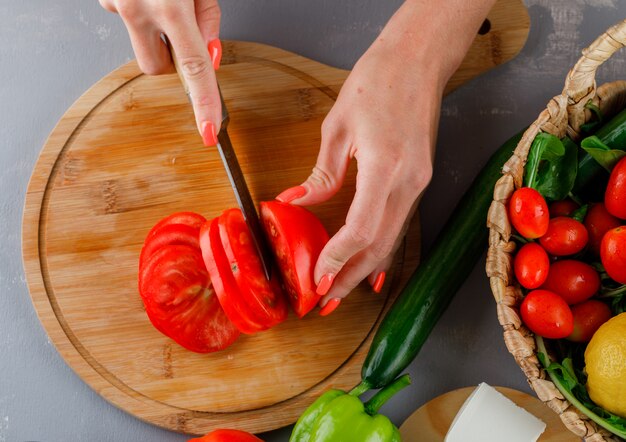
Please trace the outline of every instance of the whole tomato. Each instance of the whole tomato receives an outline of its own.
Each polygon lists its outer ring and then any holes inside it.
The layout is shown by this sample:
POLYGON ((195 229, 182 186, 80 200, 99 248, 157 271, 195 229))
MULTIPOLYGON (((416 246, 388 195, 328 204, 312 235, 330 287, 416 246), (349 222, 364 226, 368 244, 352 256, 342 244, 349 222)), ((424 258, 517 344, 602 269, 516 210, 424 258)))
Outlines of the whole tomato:
POLYGON ((621 221, 616 217, 610 214, 603 203, 600 202, 592 205, 587 214, 584 220, 584 224, 589 234, 589 249, 598 256, 600 255, 600 245, 603 237, 606 232, 621 225, 621 221))
POLYGON ((559 295, 547 290, 538 289, 528 293, 522 302, 520 308, 520 314, 525 325, 533 332, 538 335, 551 339, 558 339, 567 337, 573 332, 573 317, 571 309, 567 304, 559 295))
POLYGON ((555 201, 550 204, 549 209, 550 217, 552 218, 560 216, 570 216, 572 212, 579 208, 578 204, 570 199, 564 199, 566 200, 555 201))
POLYGON ((547 279, 541 288, 555 293, 562 297, 569 305, 573 305, 588 299, 596 293, 600 287, 600 278, 597 271, 590 265, 578 260, 563 260, 552 263, 547 279))
POLYGON ((550 267, 550 260, 545 250, 538 243, 527 243, 521 247, 514 259, 514 272, 519 283, 524 287, 528 289, 534 289, 539 287, 546 281, 550 267))
POLYGON ((626 226, 621 226, 607 232, 604 236, 601 245, 601 261, 608 275, 617 282, 622 284, 626 284, 626 226))
POLYGON ((240 430, 224 429, 217 429, 201 437, 188 440, 188 442, 263 442, 261 439, 249 433, 240 430))
POLYGON ((557 217, 550 220, 548 228, 545 234, 539 238, 539 242, 547 252, 555 256, 562 256, 571 255, 580 252, 587 244, 589 237, 588 233, 584 225, 580 222, 572 218, 566 217, 557 217))
POLYGON ((612 313, 609 307, 604 303, 595 299, 590 299, 581 303, 571 306, 574 324, 573 331, 567 338, 570 341, 582 343, 589 342, 596 331, 601 325, 612 317, 612 313))
POLYGON ((611 173, 605 192, 605 204, 608 211, 615 216, 622 219, 626 219, 626 157, 624 157, 616 164, 611 173))
POLYGON ((547 230, 550 216, 547 204, 543 197, 537 190, 527 187, 522 187, 514 192, 510 199, 508 209, 509 213, 509 217, 513 226, 521 236, 531 239, 538 238, 545 234, 547 230))

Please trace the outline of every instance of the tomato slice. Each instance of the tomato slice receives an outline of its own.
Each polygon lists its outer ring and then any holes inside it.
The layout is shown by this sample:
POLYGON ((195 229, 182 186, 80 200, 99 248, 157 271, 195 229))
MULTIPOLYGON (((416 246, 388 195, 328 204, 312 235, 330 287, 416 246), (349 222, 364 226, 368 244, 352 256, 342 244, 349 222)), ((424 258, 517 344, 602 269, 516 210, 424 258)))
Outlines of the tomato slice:
POLYGON ((183 224, 166 224, 152 234, 148 233, 140 254, 139 265, 139 269, 143 268, 145 261, 158 249, 166 245, 188 245, 199 249, 199 228, 183 224))
POLYGON ((329 239, 329 235, 320 221, 315 215, 303 207, 277 201, 260 202, 261 221, 277 260, 291 305, 298 317, 302 317, 315 307, 321 297, 316 292, 316 286, 314 280, 314 269, 318 256, 329 239))
POLYGON ((158 249, 148 259, 140 276, 140 293, 150 320, 157 329, 180 345, 194 352, 207 353, 223 349, 230 345, 237 339, 239 332, 226 316, 210 283, 208 273, 204 266, 200 250, 186 245, 167 245, 158 249))
POLYGON ((252 334, 265 329, 263 325, 253 317, 251 309, 244 300, 233 275, 220 238, 219 225, 219 217, 207 222, 200 228, 200 245, 204 261, 217 296, 225 313, 234 325, 243 333, 252 334))
POLYGON ((168 225, 175 224, 181 224, 189 226, 199 230, 206 220, 203 216, 197 213, 193 212, 186 211, 184 212, 176 212, 162 219, 156 224, 152 228, 148 233, 147 238, 155 234, 162 228, 168 225))
POLYGON ((227 209, 218 219, 219 235, 227 259, 227 263, 242 296, 243 300, 250 308, 253 316, 259 320, 262 326, 269 328, 285 320, 288 313, 287 304, 275 272, 270 281, 266 280, 261 262, 251 236, 240 209, 227 209))

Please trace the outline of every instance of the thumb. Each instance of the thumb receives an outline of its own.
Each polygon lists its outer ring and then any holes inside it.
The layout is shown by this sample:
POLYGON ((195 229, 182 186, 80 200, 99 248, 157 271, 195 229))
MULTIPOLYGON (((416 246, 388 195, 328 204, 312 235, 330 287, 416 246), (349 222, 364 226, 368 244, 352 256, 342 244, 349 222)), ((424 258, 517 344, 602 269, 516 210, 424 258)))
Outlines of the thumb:
POLYGON ((338 136, 330 135, 325 135, 323 130, 322 136, 322 140, 316 164, 308 178, 301 185, 290 188, 279 194, 276 199, 280 201, 304 206, 317 204, 325 201, 331 198, 342 186, 350 161, 349 149, 338 136))

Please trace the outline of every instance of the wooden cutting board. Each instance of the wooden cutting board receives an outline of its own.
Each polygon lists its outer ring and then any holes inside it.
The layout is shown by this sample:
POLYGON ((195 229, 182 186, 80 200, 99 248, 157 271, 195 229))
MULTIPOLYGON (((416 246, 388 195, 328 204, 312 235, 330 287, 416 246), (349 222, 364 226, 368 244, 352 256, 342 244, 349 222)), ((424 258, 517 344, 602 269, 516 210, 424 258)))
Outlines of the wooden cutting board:
MULTIPOLYGON (((205 356, 186 351, 156 331, 149 323, 136 288, 137 259, 145 234, 159 219, 175 211, 193 210, 211 219, 236 203, 217 152, 202 146, 189 104, 176 75, 154 77, 142 75, 134 61, 107 75, 84 94, 63 116, 44 146, 28 186, 23 223, 23 259, 33 304, 45 329, 65 360, 85 382, 110 402, 141 419, 175 431, 199 434, 224 425, 259 433, 290 424, 327 387, 351 388, 359 382, 360 367, 378 322, 419 260, 419 230, 415 220, 381 295, 374 294, 367 284, 360 285, 333 315, 323 318, 314 312, 301 321, 292 314, 286 322, 266 332, 242 337, 226 350, 205 356)), ((269 46, 233 41, 224 43, 223 61, 218 77, 231 117, 229 132, 255 202, 271 199, 285 188, 301 183, 313 167, 319 146, 321 122, 333 104, 348 73, 269 46)), ((482 72, 513 57, 523 45, 528 32, 528 15, 520 0, 501 0, 490 16, 490 32, 478 36, 464 64, 449 84, 448 91, 482 72)), ((312 208, 332 234, 342 225, 353 194, 356 167, 352 167, 343 189, 331 201, 312 208)))
MULTIPOLYGON (((469 395, 477 387, 466 387, 449 392, 435 398, 425 404, 413 413, 400 427, 400 431, 403 442, 443 442, 446 434, 454 418, 469 395)), ((494 387, 501 393, 516 404, 546 423, 546 429, 537 442, 578 442, 582 440, 569 431, 557 415, 538 399, 520 391, 504 387, 494 387)), ((502 423, 493 422, 494 426, 502 423)))

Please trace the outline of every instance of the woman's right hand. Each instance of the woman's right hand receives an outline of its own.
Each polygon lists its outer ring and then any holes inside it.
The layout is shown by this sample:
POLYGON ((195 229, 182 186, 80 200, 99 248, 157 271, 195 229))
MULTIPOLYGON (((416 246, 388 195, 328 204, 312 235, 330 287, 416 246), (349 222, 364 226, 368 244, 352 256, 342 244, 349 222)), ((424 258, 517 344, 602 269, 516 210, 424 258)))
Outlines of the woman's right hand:
POLYGON ((169 49, 162 36, 166 37, 176 54, 178 66, 188 85, 197 125, 205 145, 210 146, 216 144, 216 136, 221 124, 221 104, 214 71, 219 67, 221 56, 221 46, 219 38, 220 10, 217 0, 100 0, 100 4, 109 11, 118 13, 126 25, 140 69, 146 74, 153 75, 173 72, 174 68, 169 49))

